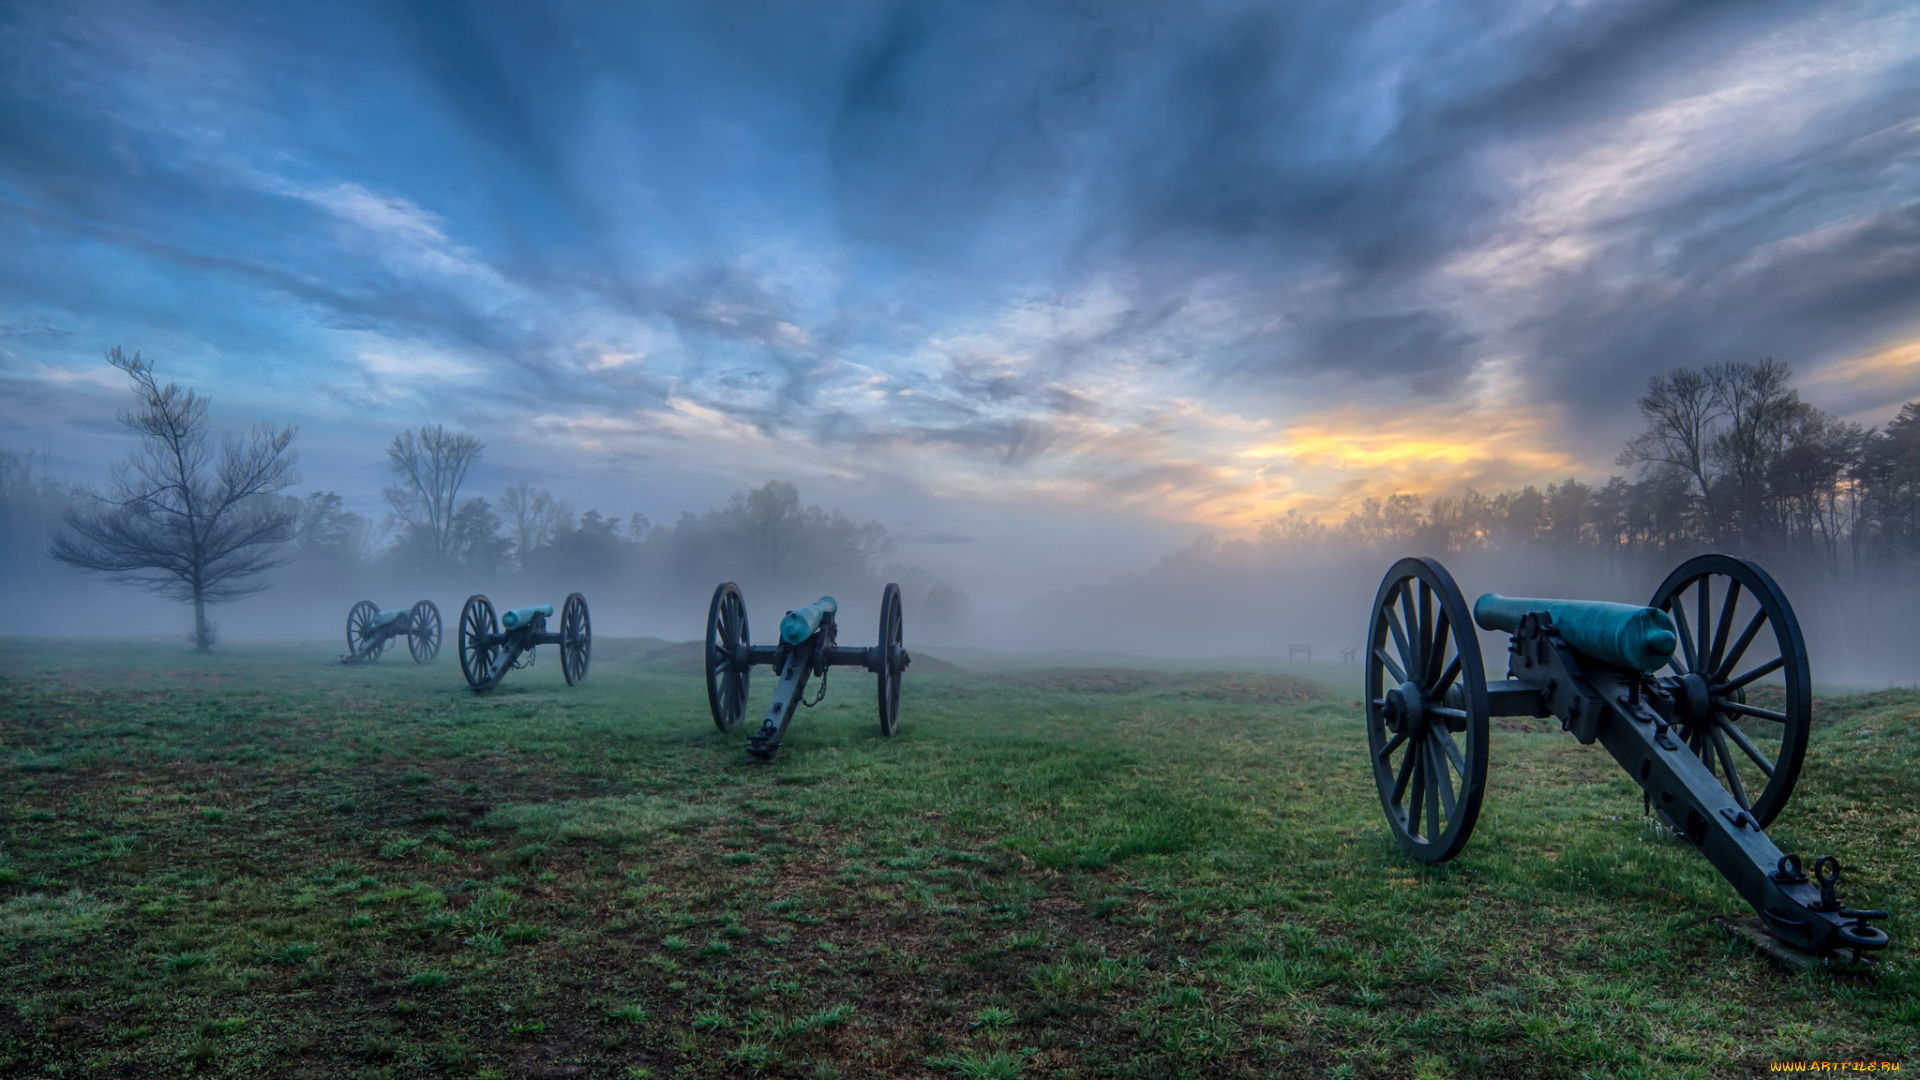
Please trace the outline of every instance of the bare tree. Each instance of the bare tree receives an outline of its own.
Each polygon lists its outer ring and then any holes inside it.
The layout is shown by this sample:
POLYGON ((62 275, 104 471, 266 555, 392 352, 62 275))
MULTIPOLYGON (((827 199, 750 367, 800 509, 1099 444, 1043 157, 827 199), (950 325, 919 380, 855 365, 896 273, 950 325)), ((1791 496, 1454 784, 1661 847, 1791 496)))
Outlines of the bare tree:
POLYGON ((1726 429, 1715 437, 1710 451, 1735 487, 1739 533, 1742 549, 1750 552, 1769 523, 1765 521, 1766 474, 1787 447, 1790 435, 1811 409, 1790 385, 1791 366, 1768 357, 1757 363, 1730 362, 1708 366, 1704 373, 1727 420, 1726 429))
POLYGON ((1711 480, 1707 471, 1715 433, 1715 424, 1727 411, 1715 380, 1697 370, 1680 367, 1664 375, 1650 378, 1647 392, 1637 403, 1648 424, 1646 431, 1629 442, 1616 462, 1623 466, 1645 465, 1675 469, 1687 476, 1698 486, 1698 501, 1710 536, 1719 533, 1709 498, 1711 480))
POLYGON ((120 421, 141 435, 140 447, 113 468, 108 492, 75 489, 80 503, 63 515, 68 532, 55 536, 48 550, 53 559, 194 604, 196 651, 208 651, 214 638, 205 613, 206 605, 255 593, 269 586, 248 579, 283 562, 275 551, 297 533, 298 511, 270 495, 295 482, 294 428, 256 424, 245 441, 229 435, 221 443, 217 465, 207 437, 207 399, 171 383, 161 388, 153 376, 153 363, 115 348, 106 355, 109 362, 130 376, 139 406, 120 414, 120 421))
POLYGON ((514 555, 524 567, 527 558, 534 550, 552 543, 561 528, 571 525, 572 513, 570 505, 564 500, 556 499, 545 489, 535 489, 523 481, 506 489, 500 501, 500 508, 514 548, 514 555))
POLYGON ((450 554, 458 491, 470 467, 479 460, 484 444, 468 434, 448 432, 442 425, 424 425, 416 432, 408 431, 396 436, 388 450, 390 468, 400 479, 400 484, 382 489, 382 494, 402 524, 427 532, 434 555, 444 558, 450 554))

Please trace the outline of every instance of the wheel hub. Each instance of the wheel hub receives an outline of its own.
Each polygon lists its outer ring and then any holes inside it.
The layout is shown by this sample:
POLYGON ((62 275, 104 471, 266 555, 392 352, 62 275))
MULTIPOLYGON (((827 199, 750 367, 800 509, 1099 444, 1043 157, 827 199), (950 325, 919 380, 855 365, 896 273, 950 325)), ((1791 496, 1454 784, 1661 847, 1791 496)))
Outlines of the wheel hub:
POLYGON ((1705 677, 1697 673, 1691 672, 1671 680, 1665 688, 1674 699, 1674 721, 1684 726, 1696 726, 1706 721, 1709 716, 1711 707, 1711 697, 1709 685, 1705 677))
POLYGON ((1384 718, 1387 729, 1396 734, 1418 735, 1425 725, 1425 702, 1420 688, 1411 681, 1389 690, 1385 698, 1384 718))

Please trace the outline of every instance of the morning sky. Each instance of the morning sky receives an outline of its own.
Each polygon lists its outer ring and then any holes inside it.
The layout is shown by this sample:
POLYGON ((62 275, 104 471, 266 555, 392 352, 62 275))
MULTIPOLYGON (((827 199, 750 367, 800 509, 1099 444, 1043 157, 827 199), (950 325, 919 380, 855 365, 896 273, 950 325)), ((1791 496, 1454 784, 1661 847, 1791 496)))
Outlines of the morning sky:
POLYGON ((304 491, 329 487, 376 515, 385 444, 401 427, 443 421, 489 443, 474 495, 525 478, 602 512, 667 520, 772 477, 892 528, 904 558, 959 574, 1018 564, 1032 585, 1129 569, 1206 529, 1241 534, 1289 507, 1336 520, 1365 494, 1490 489, 1611 473, 1646 377, 1674 366, 1773 356, 1793 364, 1808 399, 1848 418, 1879 424, 1920 392, 1920 10, 1907 3, 898 3, 156 4, 13 0, 0 20, 0 449, 50 451, 57 471, 94 480, 126 444, 111 416, 127 396, 101 352, 119 344, 214 398, 215 424, 298 423, 304 491))

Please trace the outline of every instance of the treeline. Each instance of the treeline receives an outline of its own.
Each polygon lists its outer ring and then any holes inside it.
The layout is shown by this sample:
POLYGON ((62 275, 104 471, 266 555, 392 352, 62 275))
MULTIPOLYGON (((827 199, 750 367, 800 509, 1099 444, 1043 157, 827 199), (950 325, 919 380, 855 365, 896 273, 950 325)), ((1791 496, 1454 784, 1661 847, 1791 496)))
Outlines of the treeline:
POLYGON ((1474 490, 1428 499, 1407 492, 1371 500, 1334 526, 1292 512, 1263 526, 1258 543, 1295 550, 1326 544, 1446 552, 1532 549, 1650 555, 1663 559, 1710 549, 1840 574, 1900 575, 1920 558, 1920 403, 1907 403, 1883 430, 1842 421, 1800 399, 1787 364, 1770 360, 1679 369, 1653 379, 1638 404, 1647 427, 1620 452, 1616 462, 1632 470, 1596 485, 1576 479, 1487 495, 1474 490))
POLYGON ((850 616, 875 608, 885 581, 900 582, 917 631, 933 640, 957 641, 964 635, 971 604, 956 587, 921 568, 891 562, 894 545, 880 521, 855 521, 839 510, 804 504, 794 484, 771 480, 703 513, 684 512, 673 522, 657 526, 637 512, 620 518, 591 509, 576 513, 568 500, 522 482, 493 497, 460 498, 443 518, 397 511, 379 522, 352 512, 336 492, 313 492, 300 501, 300 522, 288 565, 276 574, 280 587, 310 594, 321 581, 329 592, 374 597, 384 605, 433 590, 496 591, 512 603, 553 602, 570 591, 583 591, 593 604, 597 624, 680 637, 697 636, 712 588, 724 580, 737 581, 763 619, 825 593, 837 596, 850 616), (641 614, 621 615, 621 604, 641 614))
MULTIPOLYGON (((425 596, 446 605, 479 591, 509 605, 556 602, 571 590, 586 593, 602 631, 688 638, 700 635, 710 592, 722 580, 738 581, 770 633, 780 611, 830 593, 841 600, 850 640, 865 637, 885 581, 900 582, 917 637, 954 642, 964 636, 970 603, 958 589, 922 568, 892 562, 894 547, 883 524, 803 502, 795 485, 775 480, 735 494, 722 506, 657 526, 638 512, 618 517, 574 506, 547 490, 521 482, 492 497, 472 494, 466 477, 485 449, 472 437, 430 426, 396 437, 387 455, 396 481, 382 492, 388 513, 378 518, 356 513, 338 491, 259 496, 249 509, 256 515, 291 514, 296 525, 258 580, 271 599, 226 612, 251 635, 330 636, 352 602, 365 597, 384 607, 403 606, 425 596)), ((0 451, 0 586, 44 612, 66 604, 128 606, 97 578, 78 577, 47 558, 48 547, 90 495, 50 473, 45 456, 0 451)))
POLYGON ((1910 614, 1920 603, 1920 402, 1906 404, 1882 429, 1842 421, 1800 399, 1786 364, 1765 360, 1677 369, 1651 380, 1638 405, 1645 426, 1617 455, 1624 472, 1597 484, 1576 478, 1488 494, 1473 490, 1433 496, 1404 492, 1370 500, 1334 523, 1291 511, 1268 522, 1252 537, 1220 542, 1208 537, 1136 575, 1040 597, 1023 608, 1022 633, 1036 641, 1076 641, 1088 648, 1148 651, 1147 645, 1195 655, 1273 656, 1292 642, 1335 654, 1360 640, 1367 603, 1391 560, 1407 555, 1440 556, 1466 590, 1619 599, 1647 596, 1672 568, 1695 554, 1716 550, 1755 559, 1780 581, 1795 605, 1826 678, 1909 683, 1920 677, 1920 624, 1910 614))

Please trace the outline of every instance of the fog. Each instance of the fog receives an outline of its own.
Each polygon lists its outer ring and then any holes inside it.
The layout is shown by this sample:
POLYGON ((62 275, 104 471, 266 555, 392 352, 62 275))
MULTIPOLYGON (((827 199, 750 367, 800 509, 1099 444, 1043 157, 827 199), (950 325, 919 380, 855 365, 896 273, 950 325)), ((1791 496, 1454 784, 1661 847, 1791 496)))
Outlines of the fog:
MULTIPOLYGON (((1672 568, 1713 544, 1675 543, 1671 551, 1648 545, 1555 542, 1550 521, 1533 539, 1451 549, 1432 530, 1453 504, 1443 498, 1432 514, 1399 520, 1399 535, 1365 537, 1362 521, 1304 530, 1297 519, 1248 538, 1194 542, 1136 570, 1031 595, 1018 606, 997 610, 972 603, 974 592, 995 593, 994 582, 941 576, 923 567, 893 561, 883 522, 859 522, 802 501, 798 491, 773 481, 666 527, 610 529, 586 561, 564 566, 556 555, 582 539, 571 520, 547 546, 484 567, 423 564, 395 538, 348 553, 317 547, 305 533, 279 553, 285 564, 261 574, 263 592, 213 608, 220 643, 301 641, 315 645, 316 663, 342 651, 347 610, 363 598, 385 610, 433 600, 450 630, 469 594, 488 594, 497 609, 561 601, 574 590, 587 596, 597 635, 695 640, 704 636, 708 599, 720 580, 742 585, 758 641, 771 640, 781 613, 829 593, 839 599, 842 642, 862 645, 875 634, 881 586, 891 580, 903 585, 908 645, 976 667, 1159 664, 1320 671, 1335 679, 1365 638, 1375 593, 1390 564, 1403 555, 1431 555, 1452 573, 1468 606, 1481 592, 1646 603, 1672 568), (776 508, 774 525, 796 535, 786 565, 770 571, 724 529, 758 497, 791 498, 776 508)), ((1913 684, 1920 625, 1907 616, 1920 585, 1905 559, 1883 558, 1844 568, 1806 558, 1759 559, 1791 601, 1806 639, 1816 685, 1837 689, 1913 684)), ((190 648, 189 606, 60 565, 45 554, 47 537, 61 526, 51 513, 69 504, 64 488, 44 474, 25 474, 42 503, 22 499, 18 458, 6 510, 1 587, 27 618, 18 630, 56 638, 173 638, 190 648)), ((1504 672, 1505 636, 1479 634, 1490 678, 1504 672)))
POLYGON ((0 587, 28 612, 16 634, 180 637, 194 624, 189 606, 48 559, 65 519, 140 449, 127 379, 101 358, 116 347, 209 400, 207 453, 257 430, 290 433, 289 483, 236 498, 266 541, 230 557, 278 563, 208 609, 220 640, 341 641, 348 607, 435 601, 450 624, 474 592, 508 608, 585 594, 600 634, 698 638, 715 584, 738 580, 763 638, 786 608, 834 594, 848 641, 866 639, 885 582, 904 586, 909 640, 936 649, 1281 664, 1301 645, 1323 666, 1360 641, 1381 573, 1406 553, 1441 558, 1464 590, 1640 600, 1686 556, 1724 550, 1769 567, 1799 610, 1821 683, 1880 686, 1919 679, 1909 614, 1920 595, 1920 435, 1902 405, 1920 398, 1920 9, 1865 0, 1820 5, 1632 3, 1586 5, 866 3, 839 6, 430 8, 404 3, 155 6, 27 1, 0 15, 0 587), (390 451, 431 429, 475 444, 451 492, 408 489, 390 451))

